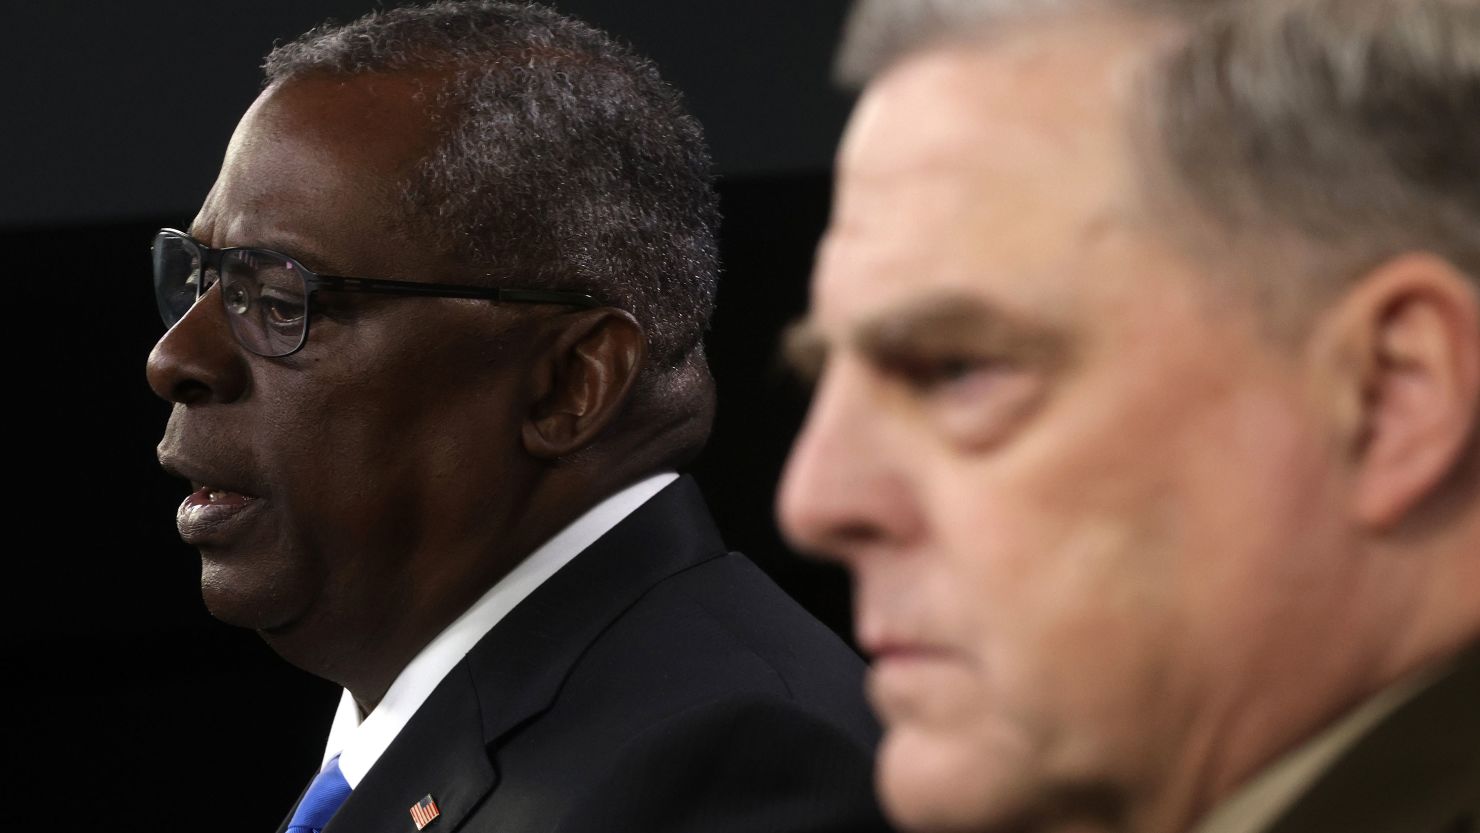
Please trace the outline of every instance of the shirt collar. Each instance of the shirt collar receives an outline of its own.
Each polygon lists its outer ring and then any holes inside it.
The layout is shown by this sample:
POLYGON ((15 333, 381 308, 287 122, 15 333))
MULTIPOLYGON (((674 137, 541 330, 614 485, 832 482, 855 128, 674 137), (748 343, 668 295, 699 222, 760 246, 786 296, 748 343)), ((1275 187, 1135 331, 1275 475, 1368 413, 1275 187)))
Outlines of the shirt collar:
POLYGON ((677 473, 665 472, 647 478, 612 495, 579 517, 522 561, 417 654, 398 675, 371 714, 364 716, 348 690, 343 691, 323 755, 324 766, 338 754, 340 770, 351 787, 355 788, 439 683, 497 623, 551 576, 661 490, 678 478, 677 473))

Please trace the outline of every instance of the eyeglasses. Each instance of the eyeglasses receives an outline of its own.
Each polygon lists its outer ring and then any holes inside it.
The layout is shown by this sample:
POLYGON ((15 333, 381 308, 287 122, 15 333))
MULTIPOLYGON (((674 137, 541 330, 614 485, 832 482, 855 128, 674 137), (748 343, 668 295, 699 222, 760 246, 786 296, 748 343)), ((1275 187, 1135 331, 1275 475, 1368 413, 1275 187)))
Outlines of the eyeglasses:
POLYGON ((211 248, 174 229, 162 229, 155 237, 151 246, 156 300, 165 325, 172 328, 216 282, 234 336, 243 347, 263 357, 283 357, 300 350, 307 341, 313 295, 322 290, 408 296, 484 299, 502 303, 556 304, 588 308, 601 305, 592 295, 573 291, 497 288, 316 274, 290 256, 269 250, 247 247, 211 248))

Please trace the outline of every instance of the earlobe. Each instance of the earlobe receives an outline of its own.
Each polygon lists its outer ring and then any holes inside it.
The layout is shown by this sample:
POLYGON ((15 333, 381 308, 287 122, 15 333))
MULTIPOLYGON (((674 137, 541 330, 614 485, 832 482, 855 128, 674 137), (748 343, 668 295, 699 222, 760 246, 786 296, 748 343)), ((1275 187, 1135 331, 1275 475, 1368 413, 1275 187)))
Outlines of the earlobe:
POLYGON ((1480 301, 1473 282, 1449 263, 1433 255, 1411 254, 1389 261, 1371 272, 1342 302, 1344 326, 1349 329, 1350 343, 1362 346, 1359 367, 1360 430, 1354 433, 1352 453, 1357 465, 1354 512, 1361 525, 1378 532, 1394 529, 1442 489, 1448 476, 1464 463, 1480 425, 1480 301))
POLYGON ((533 403, 523 428, 523 443, 530 454, 541 459, 555 459, 572 454, 593 443, 602 430, 614 420, 625 404, 645 359, 646 341, 642 328, 631 314, 611 307, 564 315, 559 322, 563 325, 545 356, 547 385, 533 403))

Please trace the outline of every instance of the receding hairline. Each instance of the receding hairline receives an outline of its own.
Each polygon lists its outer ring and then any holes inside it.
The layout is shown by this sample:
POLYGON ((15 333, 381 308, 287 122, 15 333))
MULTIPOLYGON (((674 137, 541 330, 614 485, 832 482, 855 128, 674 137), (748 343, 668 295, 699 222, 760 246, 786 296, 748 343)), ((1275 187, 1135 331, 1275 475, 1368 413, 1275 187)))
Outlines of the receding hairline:
POLYGON ((896 4, 863 0, 850 22, 849 39, 853 38, 860 20, 867 21, 872 9, 930 9, 946 6, 963 11, 967 25, 949 26, 945 18, 929 22, 936 28, 912 29, 887 52, 873 53, 870 63, 853 67, 867 73, 857 79, 869 92, 940 58, 1009 53, 1023 45, 1030 51, 1020 71, 1037 72, 1044 67, 1035 54, 1047 49, 1061 49, 1103 66, 1078 70, 1095 76, 1086 80, 1086 87, 1103 86, 1104 97, 1115 109, 1110 125, 1132 181, 1114 208, 1133 217, 1133 225, 1165 220, 1163 200, 1148 193, 1151 178, 1146 176, 1148 150, 1136 145, 1145 138, 1148 114, 1140 98, 1165 57, 1185 42, 1193 17, 1187 6, 1200 8, 1213 0, 1208 0, 1078 0, 923 0, 896 4))
POLYGON ((1045 186, 1015 200, 1004 216, 1009 220, 1037 211, 1063 217, 1065 205, 1073 205, 1074 234, 1107 228, 1155 230, 1166 220, 1159 201, 1148 199, 1136 127, 1143 118, 1137 97, 1164 54, 1182 42, 1181 30, 1152 19, 1123 20, 1115 15, 1075 19, 1072 27, 1049 23, 1043 16, 997 32, 982 43, 949 39, 902 56, 869 86, 839 156, 840 184, 828 239, 855 220, 848 184, 858 176, 857 149, 878 132, 910 137, 909 152, 871 153, 865 175, 942 182, 960 191, 960 199, 974 205, 973 186, 964 184, 962 173, 968 166, 989 172, 998 188, 1019 182, 1025 169, 1013 157, 982 150, 988 137, 994 146, 1027 147, 1052 159, 1034 179, 1045 186), (879 111, 885 101, 909 102, 911 117, 863 115, 864 110, 879 111), (1092 184, 1068 196, 1050 186, 1066 176, 1092 184), (935 112, 948 121, 943 128, 930 119, 935 112), (941 101, 920 114, 923 101, 941 101))

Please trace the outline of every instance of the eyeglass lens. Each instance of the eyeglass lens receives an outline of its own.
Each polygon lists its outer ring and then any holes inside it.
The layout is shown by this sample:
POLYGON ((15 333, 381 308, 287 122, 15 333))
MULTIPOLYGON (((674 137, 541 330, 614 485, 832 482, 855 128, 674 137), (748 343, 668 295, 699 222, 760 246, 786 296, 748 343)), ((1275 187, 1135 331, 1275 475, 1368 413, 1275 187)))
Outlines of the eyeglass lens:
MULTIPOLYGON (((222 252, 219 265, 219 289, 232 331, 241 344, 259 355, 272 357, 290 354, 300 347, 305 337, 307 318, 307 288, 301 266, 286 257, 262 250, 236 249, 222 252)), ((187 312, 211 281, 203 275, 203 250, 191 240, 171 234, 161 234, 156 239, 154 249, 155 285, 158 304, 165 323, 171 327, 187 312)))

